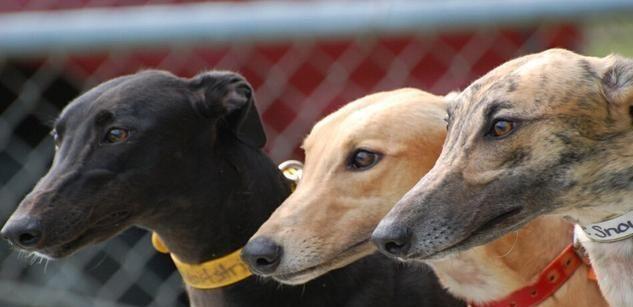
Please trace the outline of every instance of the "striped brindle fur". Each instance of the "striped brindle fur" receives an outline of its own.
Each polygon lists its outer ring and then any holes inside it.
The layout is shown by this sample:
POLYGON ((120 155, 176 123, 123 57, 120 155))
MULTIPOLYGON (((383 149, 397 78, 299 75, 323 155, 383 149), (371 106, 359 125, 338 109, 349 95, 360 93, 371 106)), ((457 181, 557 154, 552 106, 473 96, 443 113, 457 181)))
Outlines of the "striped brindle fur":
MULTIPOLYGON (((411 232, 410 245, 404 258, 425 260, 441 258, 486 243, 522 226, 536 217, 545 214, 558 214, 585 226, 633 210, 633 60, 613 55, 602 58, 582 56, 566 50, 554 49, 526 56, 505 63, 476 81, 449 103, 448 133, 443 150, 433 169, 404 196, 376 229, 374 236, 380 238, 403 228, 411 232), (499 120, 510 122, 510 132, 495 137, 494 124, 499 120)), ((624 254, 633 250, 633 241, 629 240, 589 247, 599 277, 601 287, 612 304, 617 306, 633 304, 626 296, 633 285, 624 276, 633 276, 633 252, 618 258, 608 252, 616 249, 624 254)))

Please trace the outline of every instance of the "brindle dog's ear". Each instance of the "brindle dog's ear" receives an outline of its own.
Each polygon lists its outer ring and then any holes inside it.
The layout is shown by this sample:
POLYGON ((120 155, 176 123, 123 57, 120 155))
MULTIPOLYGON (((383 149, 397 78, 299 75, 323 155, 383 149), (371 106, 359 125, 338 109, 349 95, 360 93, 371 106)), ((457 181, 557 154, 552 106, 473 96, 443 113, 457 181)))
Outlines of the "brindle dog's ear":
POLYGON ((199 93, 193 103, 195 109, 202 115, 209 118, 218 119, 220 124, 230 129, 236 136, 240 140, 248 145, 260 148, 264 146, 266 142, 266 136, 257 110, 255 104, 253 89, 244 77, 236 73, 225 71, 210 71, 198 75, 191 79, 191 85, 195 93, 199 93))
POLYGON ((630 122, 633 122, 633 60, 615 55, 613 55, 606 58, 607 63, 607 67, 602 79, 603 92, 608 102, 614 106, 615 114, 616 118, 619 115, 628 117, 630 122))

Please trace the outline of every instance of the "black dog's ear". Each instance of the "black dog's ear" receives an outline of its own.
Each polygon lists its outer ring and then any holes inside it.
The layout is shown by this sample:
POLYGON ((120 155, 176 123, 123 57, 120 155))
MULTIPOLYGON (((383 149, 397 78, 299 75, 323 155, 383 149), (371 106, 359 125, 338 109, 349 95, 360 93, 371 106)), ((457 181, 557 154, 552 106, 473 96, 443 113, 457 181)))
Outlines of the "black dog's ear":
POLYGON ((612 55, 606 58, 607 66, 602 78, 603 93, 609 103, 613 109, 614 116, 619 119, 628 118, 629 124, 633 123, 633 60, 616 55, 612 55))
POLYGON ((244 77, 236 73, 225 71, 210 71, 198 75, 191 79, 192 90, 198 94, 194 100, 193 104, 194 108, 203 116, 219 120, 219 124, 227 127, 235 134, 237 138, 248 145, 260 148, 264 146, 266 142, 266 136, 257 110, 255 104, 253 89, 244 77))

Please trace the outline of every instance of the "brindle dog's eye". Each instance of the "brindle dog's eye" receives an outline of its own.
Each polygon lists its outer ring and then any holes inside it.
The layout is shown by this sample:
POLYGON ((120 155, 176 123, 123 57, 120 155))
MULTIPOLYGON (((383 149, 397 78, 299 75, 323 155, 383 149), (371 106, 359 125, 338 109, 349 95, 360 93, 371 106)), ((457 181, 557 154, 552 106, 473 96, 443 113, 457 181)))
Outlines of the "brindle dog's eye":
POLYGON ((504 120, 496 120, 493 124, 488 134, 494 137, 501 137, 509 134, 514 128, 514 124, 512 121, 504 120))
POLYGON ((359 149, 354 152, 351 156, 349 161, 348 168, 354 170, 364 170, 368 169, 372 167, 380 160, 381 156, 380 154, 363 149, 359 149))
POLYGON ((125 141, 126 141, 129 136, 129 131, 126 129, 122 128, 118 128, 114 127, 116 128, 110 128, 107 132, 104 138, 103 142, 112 144, 113 143, 119 143, 125 141))

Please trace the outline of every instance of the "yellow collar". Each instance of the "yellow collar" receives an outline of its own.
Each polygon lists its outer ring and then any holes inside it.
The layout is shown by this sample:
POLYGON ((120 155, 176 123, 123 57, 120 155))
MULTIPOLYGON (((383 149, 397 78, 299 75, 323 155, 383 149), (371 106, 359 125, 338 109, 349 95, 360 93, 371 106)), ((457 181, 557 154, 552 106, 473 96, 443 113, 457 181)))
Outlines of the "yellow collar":
POLYGON ((214 289, 230 285, 236 283, 245 279, 252 275, 247 265, 240 258, 241 249, 220 258, 211 260, 200 264, 191 264, 185 263, 180 260, 173 254, 171 254, 160 238, 156 233, 152 233, 152 243, 155 249, 161 253, 170 254, 171 258, 183 279, 186 284, 194 288, 201 289, 214 289))
MULTIPOLYGON (((152 243, 155 249, 161 253, 170 254, 171 258, 183 279, 186 284, 194 288, 201 289, 214 289, 230 285, 236 283, 245 279, 252 275, 247 265, 241 259, 241 248, 221 258, 215 259, 199 264, 192 264, 184 263, 171 253, 160 238, 156 233, 152 233, 152 243)), ((303 165, 300 161, 290 160, 282 163, 279 167, 283 174, 291 183, 293 192, 303 173, 303 165)))

